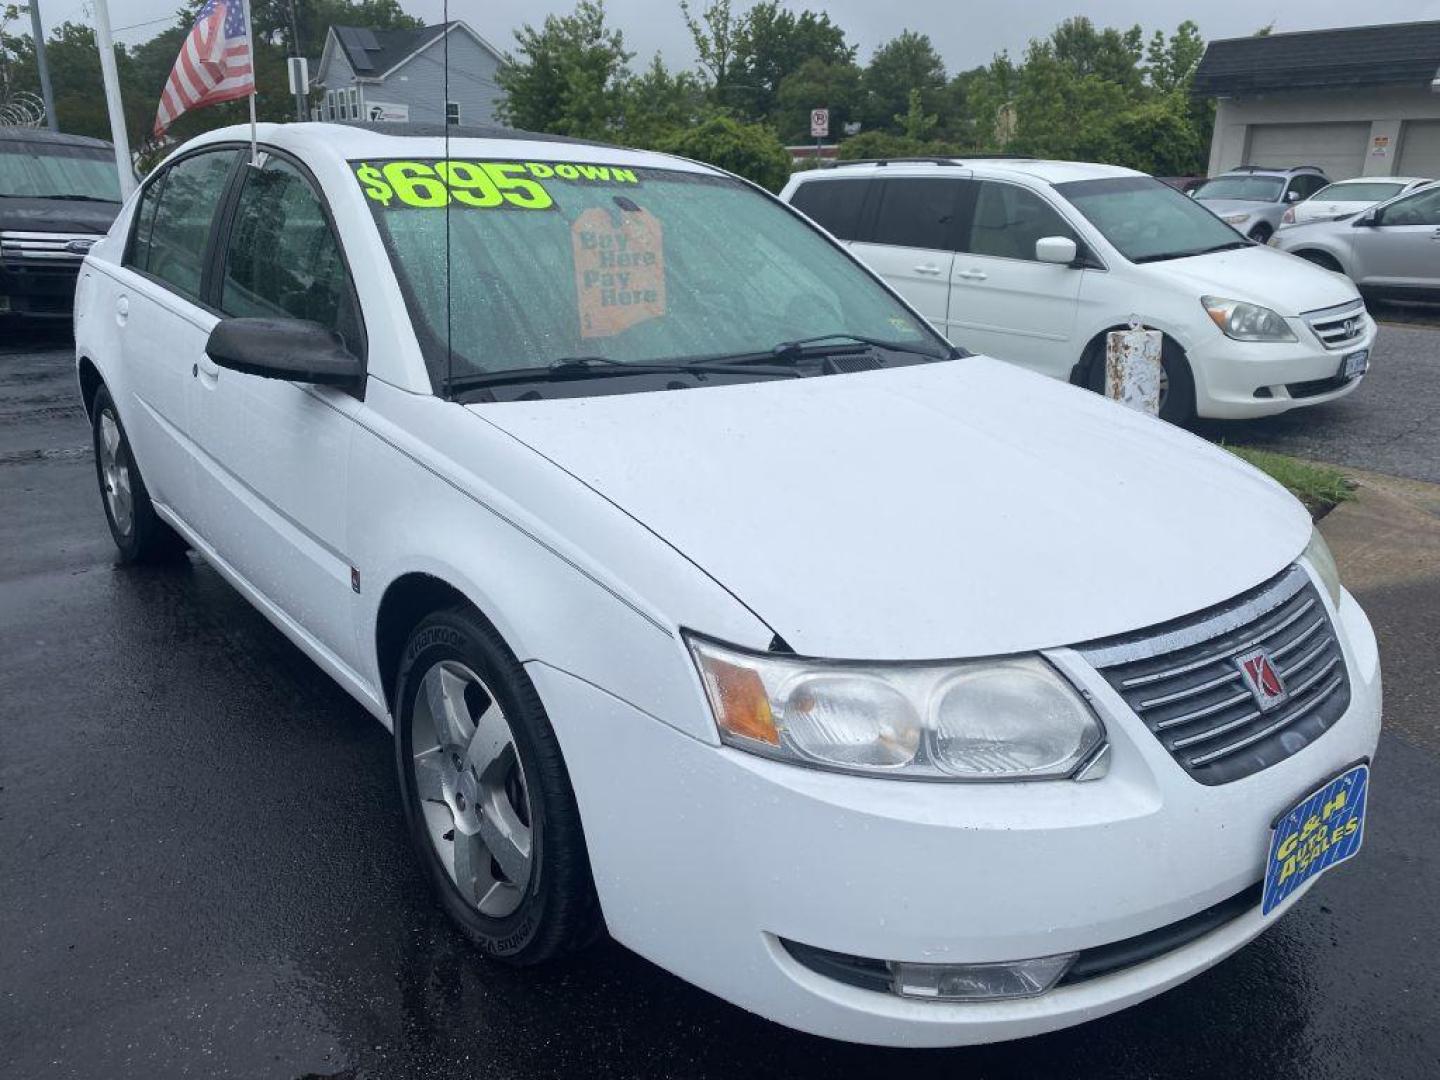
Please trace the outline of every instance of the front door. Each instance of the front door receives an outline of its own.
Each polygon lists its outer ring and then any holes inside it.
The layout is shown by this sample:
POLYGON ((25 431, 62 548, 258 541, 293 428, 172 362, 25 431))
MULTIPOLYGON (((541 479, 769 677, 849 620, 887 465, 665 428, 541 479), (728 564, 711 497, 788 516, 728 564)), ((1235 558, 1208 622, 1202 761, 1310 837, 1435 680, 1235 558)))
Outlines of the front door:
POLYGON ((1083 270, 1036 260, 1036 241, 1053 235, 1080 240, 1058 211, 1036 193, 1008 182, 985 180, 981 182, 968 234, 953 262, 949 318, 952 339, 970 349, 1062 378, 1067 377, 1082 350, 1073 337, 1083 270))
POLYGON ((1440 185, 1419 191, 1384 207, 1379 223, 1374 226, 1358 226, 1354 228, 1359 280, 1361 286, 1412 289, 1440 290, 1440 185))
MULTIPOLYGON (((197 473, 204 537, 227 564, 345 666, 357 665, 350 607, 353 601, 346 517, 349 453, 355 415, 364 404, 348 391, 263 378, 223 369, 205 360, 196 381, 194 413, 204 451, 197 473)), ((355 354, 364 356, 364 332, 350 277, 326 209, 310 179, 289 159, 270 153, 259 169, 246 168, 217 271, 215 302, 226 317, 296 318, 317 322, 338 332, 355 354)))
POLYGON ((114 310, 101 315, 116 319, 126 391, 117 403, 152 500, 188 525, 195 514, 192 471, 195 448, 189 404, 192 382, 216 316, 203 305, 204 271, 215 211, 222 201, 238 152, 224 149, 184 157, 150 180, 140 195, 133 237, 123 260, 124 270, 114 296, 114 310))

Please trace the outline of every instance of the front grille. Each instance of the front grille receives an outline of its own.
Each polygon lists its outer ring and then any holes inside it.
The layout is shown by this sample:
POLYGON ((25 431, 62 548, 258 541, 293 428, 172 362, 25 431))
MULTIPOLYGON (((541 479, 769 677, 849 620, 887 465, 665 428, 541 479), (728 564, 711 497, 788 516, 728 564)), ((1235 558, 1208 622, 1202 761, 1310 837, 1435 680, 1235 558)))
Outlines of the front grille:
POLYGON ((1078 650, 1103 676, 1189 775, 1207 785, 1223 784, 1256 773, 1298 752, 1334 724, 1349 706, 1350 690, 1343 654, 1319 592, 1301 567, 1293 566, 1278 577, 1227 604, 1139 633, 1080 646, 1078 650), (1289 695, 1281 704, 1262 710, 1237 660, 1263 648, 1289 695))
POLYGON ((1368 328, 1368 317, 1363 301, 1358 299, 1338 306, 1305 313, 1303 317, 1315 335, 1327 349, 1337 350, 1349 347, 1363 338, 1368 328))
POLYGON ((2 231, 0 235, 0 262, 15 264, 19 263, 78 266, 93 243, 101 239, 99 235, 89 234, 2 231), (84 246, 84 250, 72 250, 71 245, 84 246))

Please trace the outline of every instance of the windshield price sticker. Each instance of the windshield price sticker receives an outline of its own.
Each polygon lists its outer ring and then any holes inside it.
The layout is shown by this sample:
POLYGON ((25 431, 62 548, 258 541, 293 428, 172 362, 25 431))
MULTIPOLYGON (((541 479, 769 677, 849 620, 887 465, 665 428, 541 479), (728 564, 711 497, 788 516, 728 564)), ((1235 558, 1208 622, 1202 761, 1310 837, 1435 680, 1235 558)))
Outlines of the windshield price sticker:
POLYGON ((637 185, 641 183, 632 168, 578 163, 506 162, 455 160, 430 161, 391 161, 378 164, 364 163, 354 167, 355 176, 370 200, 388 209, 401 208, 437 209, 453 205, 476 209, 503 208, 546 210, 555 206, 552 188, 556 183, 637 185))

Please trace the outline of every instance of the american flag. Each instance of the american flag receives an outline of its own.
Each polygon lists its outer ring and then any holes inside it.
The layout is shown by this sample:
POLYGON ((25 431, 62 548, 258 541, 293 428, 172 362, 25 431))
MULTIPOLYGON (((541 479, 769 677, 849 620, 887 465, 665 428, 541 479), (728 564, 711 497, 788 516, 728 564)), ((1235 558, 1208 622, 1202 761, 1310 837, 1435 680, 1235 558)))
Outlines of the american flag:
POLYGON ((184 43, 162 94, 153 132, 157 140, 177 117, 189 110, 243 97, 254 92, 253 62, 247 10, 244 0, 208 0, 199 11, 190 33, 184 43))

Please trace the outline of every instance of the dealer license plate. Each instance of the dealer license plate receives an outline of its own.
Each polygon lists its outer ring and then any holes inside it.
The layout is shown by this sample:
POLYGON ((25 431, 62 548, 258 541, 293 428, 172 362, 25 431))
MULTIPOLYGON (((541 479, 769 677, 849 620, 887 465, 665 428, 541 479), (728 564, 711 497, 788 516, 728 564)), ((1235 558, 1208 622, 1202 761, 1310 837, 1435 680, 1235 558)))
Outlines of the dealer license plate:
POLYGON ((1369 350, 1361 350, 1344 357, 1341 373, 1342 379, 1349 380, 1358 378, 1366 373, 1368 369, 1369 355, 1369 350))
POLYGON ((1267 915, 1305 883, 1356 854, 1363 843, 1365 812, 1368 792, 1369 766, 1363 763, 1352 767, 1308 795, 1275 821, 1270 839, 1262 898, 1262 914, 1267 915))

